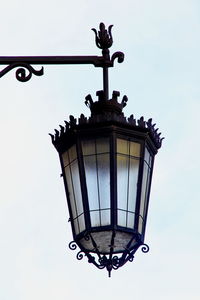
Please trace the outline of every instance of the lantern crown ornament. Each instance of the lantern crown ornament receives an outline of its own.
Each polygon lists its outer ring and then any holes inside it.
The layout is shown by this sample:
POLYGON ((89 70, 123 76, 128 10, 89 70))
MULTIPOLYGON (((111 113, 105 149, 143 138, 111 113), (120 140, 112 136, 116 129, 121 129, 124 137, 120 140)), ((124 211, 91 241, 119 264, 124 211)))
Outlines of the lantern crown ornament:
POLYGON ((93 100, 90 94, 86 96, 85 103, 92 113, 88 118, 82 114, 78 119, 73 116, 69 116, 69 121, 65 121, 65 126, 60 125, 60 130, 55 130, 55 134, 51 134, 52 142, 59 154, 67 199, 73 235, 73 240, 68 247, 73 250, 80 248, 76 259, 81 260, 85 255, 88 261, 100 269, 107 269, 109 276, 112 270, 116 270, 129 261, 133 261, 135 253, 140 246, 143 252, 148 252, 149 248, 144 242, 146 224, 154 158, 162 143, 161 135, 151 119, 145 121, 143 117, 137 120, 132 114, 129 118, 124 116, 123 109, 127 104, 128 99, 126 95, 119 100, 120 95, 119 91, 113 91, 111 99, 109 99, 108 84, 108 68, 113 66, 114 59, 118 56, 118 62, 122 62, 124 57, 123 53, 117 51, 110 60, 109 50, 113 42, 111 31, 112 25, 106 30, 105 25, 101 22, 99 33, 94 29, 97 47, 102 49, 103 89, 96 93, 97 101, 93 100))

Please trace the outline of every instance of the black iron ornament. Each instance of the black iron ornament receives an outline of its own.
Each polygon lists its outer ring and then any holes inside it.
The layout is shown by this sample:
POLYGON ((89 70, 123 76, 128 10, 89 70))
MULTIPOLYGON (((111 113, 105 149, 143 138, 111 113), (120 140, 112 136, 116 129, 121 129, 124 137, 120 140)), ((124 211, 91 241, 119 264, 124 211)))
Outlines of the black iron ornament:
POLYGON ((77 254, 77 259, 81 260, 84 256, 88 257, 88 262, 93 264, 100 269, 107 269, 110 276, 112 270, 116 270, 129 261, 133 261, 135 252, 140 248, 145 253, 149 251, 149 247, 144 242, 146 224, 154 160, 155 155, 162 144, 162 139, 151 118, 146 122, 143 117, 137 120, 132 114, 129 118, 124 117, 123 109, 127 104, 128 99, 125 95, 119 102, 120 92, 113 91, 111 100, 109 96, 108 68, 113 67, 115 59, 122 63, 125 55, 121 52, 115 52, 111 57, 109 49, 113 45, 112 31, 112 24, 106 30, 105 25, 101 22, 98 33, 94 28, 96 46, 102 50, 102 56, 36 56, 0 57, 0 65, 7 65, 0 73, 0 78, 16 67, 16 79, 22 82, 30 80, 33 74, 37 76, 43 75, 43 67, 39 70, 35 70, 32 65, 79 64, 90 64, 103 69, 103 89, 96 93, 98 98, 95 102, 90 94, 85 97, 85 103, 92 113, 88 119, 82 113, 78 119, 70 116, 69 121, 65 121, 65 126, 60 125, 60 130, 55 129, 55 134, 51 134, 52 142, 59 154, 67 200, 73 236, 73 240, 69 245, 70 250, 76 250, 77 246, 81 249, 77 254))

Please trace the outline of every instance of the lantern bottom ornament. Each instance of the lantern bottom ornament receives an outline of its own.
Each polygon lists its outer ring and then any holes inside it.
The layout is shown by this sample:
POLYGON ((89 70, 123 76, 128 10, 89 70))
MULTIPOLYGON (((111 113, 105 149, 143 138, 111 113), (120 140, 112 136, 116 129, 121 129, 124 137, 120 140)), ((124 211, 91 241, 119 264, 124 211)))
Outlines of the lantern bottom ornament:
MULTIPOLYGON (((111 238, 109 247, 110 249, 110 253, 104 254, 100 252, 98 248, 99 248, 92 236, 90 234, 89 236, 83 238, 87 241, 91 241, 91 242, 93 246, 93 251, 90 252, 81 250, 78 252, 76 256, 78 260, 82 260, 85 255, 88 259, 88 262, 94 264, 98 269, 102 269, 106 268, 108 272, 109 277, 111 277, 111 272, 113 269, 116 270, 120 267, 122 267, 127 261, 132 262, 134 258, 134 255, 137 250, 140 246, 142 246, 141 248, 142 252, 147 253, 149 250, 149 246, 146 244, 135 243, 135 247, 132 247, 132 250, 129 249, 128 244, 127 247, 123 249, 121 256, 119 258, 119 254, 116 254, 114 250, 115 250, 115 244, 114 244, 116 233, 114 230, 112 233, 112 238, 111 238)), ((75 241, 71 241, 73 242, 70 242, 69 247, 72 251, 77 249, 77 245, 75 241)), ((130 243, 131 245, 131 240, 130 243)))

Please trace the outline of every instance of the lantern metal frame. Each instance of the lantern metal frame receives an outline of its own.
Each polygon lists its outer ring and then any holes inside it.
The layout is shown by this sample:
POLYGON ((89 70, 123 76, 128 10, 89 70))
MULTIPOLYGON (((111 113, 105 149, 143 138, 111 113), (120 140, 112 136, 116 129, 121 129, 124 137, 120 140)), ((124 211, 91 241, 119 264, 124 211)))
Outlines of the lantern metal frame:
POLYGON ((113 44, 112 31, 112 24, 106 29, 104 24, 100 22, 99 31, 94 28, 96 46, 102 50, 102 56, 0 56, 0 65, 6 65, 0 72, 0 78, 12 70, 16 68, 16 79, 21 82, 25 82, 31 79, 32 75, 41 76, 44 74, 44 69, 36 70, 32 65, 52 65, 85 64, 91 64, 97 67, 101 67, 103 71, 103 89, 97 92, 98 101, 93 101, 91 95, 87 95, 85 103, 91 110, 91 116, 87 119, 82 113, 78 121, 71 115, 69 122, 65 122, 65 126, 60 125, 60 130, 55 130, 55 134, 51 134, 52 142, 59 154, 69 210, 70 218, 74 240, 69 245, 70 249, 75 250, 79 246, 80 250, 77 255, 77 259, 82 259, 84 255, 88 258, 89 263, 93 263, 97 268, 101 269, 106 268, 110 276, 112 270, 117 269, 122 266, 128 261, 133 261, 134 255, 140 246, 143 252, 148 252, 149 248, 144 242, 147 215, 153 167, 154 157, 161 145, 163 140, 152 122, 152 118, 145 122, 143 116, 137 121, 132 114, 129 118, 125 118, 122 111, 128 100, 127 96, 123 97, 121 102, 118 102, 119 92, 113 91, 112 99, 109 99, 109 88, 108 69, 114 66, 115 58, 121 64, 124 59, 124 55, 121 51, 115 52, 111 57, 109 49, 113 44), (92 227, 90 221, 90 211, 87 192, 83 158, 81 147, 81 138, 86 136, 91 137, 98 136, 106 136, 110 138, 110 178, 111 182, 110 186, 111 190, 110 196, 111 202, 111 224, 107 226, 92 227), (136 207, 134 225, 134 229, 117 225, 117 189, 116 182, 117 178, 116 141, 116 136, 139 142, 142 146, 142 151, 139 166, 139 173, 138 177, 136 207), (81 190, 83 201, 85 225, 86 224, 85 230, 77 234, 74 227, 68 187, 62 158, 62 154, 75 144, 77 151, 81 190), (142 232, 138 233, 138 225, 144 163, 144 153, 145 145, 147 146, 152 156, 152 166, 151 166, 148 190, 146 198, 146 208, 142 232), (91 233, 100 231, 112 231, 109 246, 109 252, 103 253, 100 249, 91 233), (116 234, 119 232, 127 233, 131 235, 130 241, 124 246, 123 250, 115 251, 115 246, 116 234), (92 249, 85 248, 80 242, 81 238, 91 243, 92 249), (120 258, 117 254, 122 254, 120 258))
MULTIPOLYGON (((141 250, 145 253, 149 251, 149 247, 144 242, 146 224, 151 182, 153 169, 154 157, 162 143, 162 139, 151 119, 146 122, 142 116, 138 121, 132 115, 128 118, 124 117, 122 110, 126 103, 122 100, 121 104, 116 100, 116 90, 111 100, 109 100, 109 108, 104 101, 104 108, 100 107, 93 110, 93 105, 99 105, 99 101, 93 102, 91 96, 86 96, 86 105, 88 105, 88 97, 90 100, 89 106, 91 110, 91 117, 87 118, 82 114, 78 120, 71 116, 69 122, 65 122, 65 127, 60 125, 60 131, 56 130, 56 135, 51 134, 53 144, 57 150, 60 156, 60 160, 67 198, 74 240, 69 244, 69 248, 73 250, 77 249, 77 244, 80 250, 77 254, 77 259, 81 260, 85 255, 88 259, 88 263, 93 263, 97 268, 101 269, 106 268, 110 276, 112 270, 117 269, 122 266, 128 261, 133 261, 134 255, 138 248, 142 245, 141 250), (85 136, 88 140, 95 137, 109 137, 110 141, 110 153, 111 203, 111 224, 107 226, 92 227, 90 223, 90 214, 83 161, 83 156, 81 148, 81 141, 85 136), (126 139, 140 143, 142 146, 138 180, 135 219, 135 224, 133 229, 117 225, 117 190, 116 180, 117 176, 116 155, 116 139, 117 137, 126 139), (75 232, 72 213, 69 193, 65 175, 65 171, 62 159, 62 154, 69 149, 72 145, 76 146, 80 176, 80 180, 84 209, 84 214, 86 227, 85 230, 78 234, 75 232), (136 228, 138 228, 141 193, 144 159, 144 150, 146 146, 151 153, 152 157, 152 163, 148 191, 143 227, 141 235, 136 228), (112 231, 110 242, 110 253, 102 253, 99 248, 92 234, 93 232, 112 231), (122 251, 114 252, 115 242, 115 236, 118 231, 129 233, 133 236, 122 251), (89 250, 83 247, 80 241, 83 237, 86 241, 91 240, 93 248, 89 250), (121 109, 116 112, 115 107, 116 104, 121 109), (122 253, 121 258, 117 255, 122 253), (135 240, 134 244, 131 243, 135 240)), ((100 95, 103 91, 99 91, 96 95, 100 95)))

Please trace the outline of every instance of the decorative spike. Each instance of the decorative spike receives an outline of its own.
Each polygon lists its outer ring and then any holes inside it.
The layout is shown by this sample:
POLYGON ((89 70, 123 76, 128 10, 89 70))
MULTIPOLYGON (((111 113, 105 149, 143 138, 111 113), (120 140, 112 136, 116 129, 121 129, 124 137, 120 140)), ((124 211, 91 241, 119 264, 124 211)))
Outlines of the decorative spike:
POLYGON ((71 122, 69 122, 71 127, 72 127, 76 126, 76 122, 77 120, 73 117, 75 116, 70 115, 69 117, 70 121, 71 122))
POLYGON ((154 123, 151 127, 150 129, 153 131, 155 131, 155 129, 156 123, 154 123))
POLYGON ((128 122, 132 125, 136 126, 136 119, 135 119, 133 114, 128 118, 128 122))
POLYGON ((51 136, 52 144, 55 140, 54 135, 49 133, 49 135, 51 136))
POLYGON ((120 92, 118 91, 113 91, 112 98, 113 101, 118 102, 118 97, 120 96, 120 92))
POLYGON ((56 140, 59 136, 59 131, 56 129, 54 129, 55 133, 55 138, 56 140))
POLYGON ((154 133, 157 134, 157 133, 159 129, 160 128, 158 128, 154 130, 154 133))
POLYGON ((87 118, 83 115, 85 114, 81 114, 79 120, 79 124, 86 124, 87 122, 87 118))
POLYGON ((65 126, 65 133, 69 128, 69 122, 65 121, 64 120, 65 126))
POLYGON ((59 124, 60 130, 60 135, 64 134, 64 126, 60 125, 59 124))
POLYGON ((124 95, 121 103, 123 107, 123 108, 127 105, 128 99, 129 98, 125 95, 124 95))
POLYGON ((89 94, 84 98, 86 99, 85 104, 86 106, 90 108, 93 102, 92 98, 90 94, 89 94))
POLYGON ((152 118, 148 119, 148 121, 146 123, 148 128, 152 128, 152 118))
POLYGON ((162 142, 165 138, 164 137, 160 139, 160 144, 162 144, 162 142))
POLYGON ((143 116, 138 120, 137 121, 138 125, 141 127, 145 128, 145 123, 147 122, 144 121, 144 117, 143 116))

